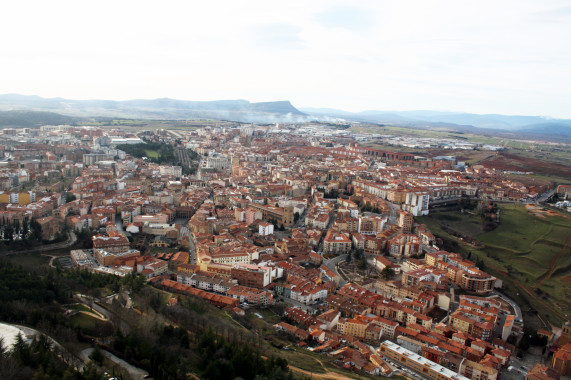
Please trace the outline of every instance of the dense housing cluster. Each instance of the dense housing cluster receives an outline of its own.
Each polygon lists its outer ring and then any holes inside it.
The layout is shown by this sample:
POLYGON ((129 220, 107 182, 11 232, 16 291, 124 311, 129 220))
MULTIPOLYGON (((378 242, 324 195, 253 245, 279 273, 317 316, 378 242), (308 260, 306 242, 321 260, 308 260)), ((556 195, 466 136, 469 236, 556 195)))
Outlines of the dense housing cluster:
POLYGON ((0 138, 0 209, 5 222, 23 224, 34 218, 41 226, 43 240, 50 241, 60 230, 91 235, 92 248, 70 251, 75 266, 122 276, 136 271, 166 291, 200 298, 216 306, 238 313, 251 306, 265 307, 282 300, 290 304, 276 329, 290 334, 314 352, 329 352, 341 366, 375 375, 388 374, 402 366, 419 375, 435 379, 496 379, 508 367, 515 348, 510 339, 521 334, 523 326, 508 301, 493 293, 501 282, 458 253, 442 251, 428 227, 415 221, 415 217, 427 215, 433 206, 460 201, 523 201, 534 199, 547 188, 533 188, 505 178, 499 171, 476 165, 469 167, 450 156, 428 158, 405 153, 386 151, 367 146, 369 136, 317 126, 239 125, 232 127, 134 133, 97 127, 46 126, 39 129, 4 130, 0 138), (362 273, 355 277, 339 264, 352 260, 362 273), (125 149, 144 157, 136 157, 118 148, 122 144, 136 144, 137 149, 125 149), (162 152, 170 152, 167 160, 153 159, 162 152), (153 149, 165 144, 169 149, 153 149))

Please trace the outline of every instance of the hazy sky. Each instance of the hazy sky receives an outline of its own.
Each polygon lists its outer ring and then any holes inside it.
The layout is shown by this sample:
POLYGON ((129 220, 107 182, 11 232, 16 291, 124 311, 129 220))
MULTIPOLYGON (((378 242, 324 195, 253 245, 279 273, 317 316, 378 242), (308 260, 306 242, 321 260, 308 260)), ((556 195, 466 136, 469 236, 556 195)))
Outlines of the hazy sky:
POLYGON ((353 111, 426 109, 494 113, 540 115, 571 118, 571 1, 546 0, 356 1, 289 0, 285 1, 191 1, 140 1, 115 0, 31 1, 6 1, 0 11, 0 93, 16 93, 80 99, 125 99, 166 97, 191 100, 240 99, 253 101, 290 100, 296 107, 330 107, 353 111))

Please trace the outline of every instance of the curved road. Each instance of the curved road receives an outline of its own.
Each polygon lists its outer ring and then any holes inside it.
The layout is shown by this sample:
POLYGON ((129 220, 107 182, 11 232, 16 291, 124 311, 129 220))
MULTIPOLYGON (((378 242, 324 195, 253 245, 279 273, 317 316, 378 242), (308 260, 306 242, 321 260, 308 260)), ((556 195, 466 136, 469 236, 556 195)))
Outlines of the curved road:
MULTIPOLYGON (((108 359, 119 366, 124 369, 128 372, 130 377, 135 380, 140 380, 145 379, 149 375, 147 371, 134 366, 125 361, 109 352, 105 350, 101 349, 101 353, 108 359)), ((81 359, 85 362, 90 361, 89 357, 94 349, 95 348, 87 348, 82 351, 80 355, 81 359)))
POLYGON ((1 253, 2 256, 7 256, 17 254, 22 254, 42 252, 48 252, 54 250, 71 247, 77 241, 77 237, 73 231, 68 232, 68 240, 64 242, 56 243, 47 245, 43 245, 32 249, 22 250, 14 250, 1 253))
POLYGON ((43 333, 30 327, 24 326, 2 322, 4 324, 13 326, 19 329, 29 336, 38 336, 42 335, 46 337, 51 346, 52 351, 56 352, 61 359, 67 364, 73 366, 77 370, 83 370, 84 366, 84 362, 79 358, 69 351, 58 342, 50 336, 43 333))

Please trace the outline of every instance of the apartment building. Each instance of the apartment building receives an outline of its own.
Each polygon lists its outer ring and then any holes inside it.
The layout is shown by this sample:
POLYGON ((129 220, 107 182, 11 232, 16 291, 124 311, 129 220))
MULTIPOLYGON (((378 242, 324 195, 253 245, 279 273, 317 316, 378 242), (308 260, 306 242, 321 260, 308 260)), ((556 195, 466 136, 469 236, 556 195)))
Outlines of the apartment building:
POLYGON ((470 380, 470 379, 455 372, 413 352, 404 348, 399 345, 387 340, 381 343, 379 350, 380 354, 387 357, 395 363, 411 370, 426 378, 433 380, 470 380))

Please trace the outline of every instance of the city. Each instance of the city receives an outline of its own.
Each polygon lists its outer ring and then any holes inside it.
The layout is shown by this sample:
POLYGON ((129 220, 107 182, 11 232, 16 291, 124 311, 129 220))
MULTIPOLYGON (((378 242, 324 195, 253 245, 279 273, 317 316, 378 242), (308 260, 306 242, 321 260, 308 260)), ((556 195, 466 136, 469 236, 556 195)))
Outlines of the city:
MULTIPOLYGON (((563 239, 571 226, 552 208, 542 207, 544 201, 571 198, 571 185, 558 185, 527 178, 533 172, 509 172, 497 166, 466 162, 453 155, 436 155, 443 150, 494 153, 506 147, 465 141, 394 137, 345 128, 341 123, 259 124, 220 121, 187 128, 138 128, 115 126, 44 125, 39 128, 6 128, 0 131, 1 255, 16 264, 46 256, 51 268, 78 276, 102 276, 101 285, 68 291, 75 303, 61 305, 70 321, 80 319, 86 327, 82 342, 92 346, 79 352, 63 348, 81 367, 94 358, 93 346, 110 358, 102 368, 115 368, 122 359, 141 368, 130 369, 130 379, 150 374, 157 378, 174 378, 173 371, 160 376, 158 363, 150 364, 142 354, 127 354, 118 349, 114 329, 126 334, 145 316, 157 312, 156 321, 189 329, 190 338, 199 331, 235 338, 233 328, 247 333, 251 344, 287 359, 294 375, 323 378, 337 367, 341 376, 397 376, 414 379, 552 379, 568 375, 571 364, 571 329, 563 302, 536 298, 545 307, 513 300, 519 281, 527 282, 515 268, 499 269, 492 260, 502 260, 485 248, 494 245, 466 232, 461 221, 468 217, 483 234, 506 228, 512 213, 525 213, 526 217, 559 218, 563 239), (214 307, 232 327, 185 322, 181 309, 214 307), (387 139, 391 145, 436 150, 433 155, 386 149, 387 139), (300 355, 314 362, 310 365, 297 364, 300 355)), ((551 240, 553 246, 568 256, 567 242, 551 240)), ((541 283, 555 273, 553 266, 541 283)))

